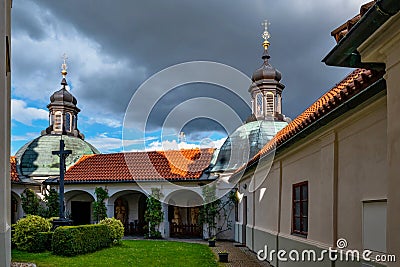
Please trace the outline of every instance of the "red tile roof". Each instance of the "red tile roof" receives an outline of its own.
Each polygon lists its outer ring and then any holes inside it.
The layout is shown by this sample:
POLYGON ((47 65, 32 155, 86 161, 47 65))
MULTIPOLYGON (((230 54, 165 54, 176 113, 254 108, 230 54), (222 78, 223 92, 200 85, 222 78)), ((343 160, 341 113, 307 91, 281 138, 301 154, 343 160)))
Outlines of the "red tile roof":
POLYGON ((337 43, 348 33, 351 29, 361 18, 375 3, 375 1, 370 1, 360 7, 360 13, 355 16, 331 32, 331 37, 332 35, 335 39, 337 43))
POLYGON ((275 149, 276 149, 298 133, 328 113, 332 111, 344 102, 357 94, 381 78, 384 73, 375 71, 363 69, 356 69, 344 79, 321 97, 302 113, 285 127, 276 134, 273 139, 268 142, 247 164, 234 172, 236 174, 245 170, 249 166, 258 161, 262 157, 275 149))
POLYGON ((174 151, 133 152, 125 153, 85 155, 76 163, 68 169, 65 175, 65 183, 82 182, 121 182, 155 180, 187 180, 198 179, 202 173, 210 164, 214 149, 189 149, 174 151))
POLYGON ((11 156, 10 159, 10 174, 11 182, 15 182, 16 183, 20 182, 20 180, 17 172, 16 163, 16 158, 15 156, 11 156))

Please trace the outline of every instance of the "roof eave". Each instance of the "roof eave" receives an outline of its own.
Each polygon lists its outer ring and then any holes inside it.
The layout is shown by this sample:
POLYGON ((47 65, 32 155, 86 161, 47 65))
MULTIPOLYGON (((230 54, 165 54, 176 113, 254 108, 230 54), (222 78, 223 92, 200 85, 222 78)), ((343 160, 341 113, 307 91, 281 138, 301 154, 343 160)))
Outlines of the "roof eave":
POLYGON ((332 66, 372 69, 381 70, 385 70, 385 64, 379 62, 373 63, 367 63, 361 62, 361 56, 357 50, 360 45, 390 18, 400 11, 400 1, 396 0, 378 0, 350 30, 328 54, 322 61, 327 65, 332 66))
MULTIPOLYGON (((283 143, 277 146, 275 151, 274 149, 275 156, 281 153, 285 149, 307 136, 321 127, 325 125, 352 109, 386 89, 386 82, 384 78, 380 78, 380 79, 343 103, 335 109, 325 115, 297 133, 283 143)), ((260 160, 269 156, 270 152, 258 158, 249 164, 241 171, 232 175, 231 179, 237 179, 238 176, 241 177, 248 173, 256 168, 260 160)))

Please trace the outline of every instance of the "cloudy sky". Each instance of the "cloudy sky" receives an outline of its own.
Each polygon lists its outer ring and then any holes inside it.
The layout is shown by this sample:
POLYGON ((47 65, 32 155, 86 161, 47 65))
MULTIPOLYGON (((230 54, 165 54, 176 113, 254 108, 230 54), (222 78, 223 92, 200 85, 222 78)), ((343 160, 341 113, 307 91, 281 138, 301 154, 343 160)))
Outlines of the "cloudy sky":
MULTIPOLYGON (((78 125, 88 141, 104 152, 122 151, 121 143, 125 113, 132 98, 142 84, 155 74, 173 65, 193 61, 210 61, 225 64, 249 76, 261 65, 262 21, 267 18, 270 22, 271 64, 282 72, 282 83, 286 86, 283 96, 283 112, 293 119, 352 70, 325 66, 320 60, 336 45, 329 32, 359 12, 359 8, 366 0, 282 0, 278 1, 262 0, 216 1, 212 0, 194 1, 181 0, 159 1, 152 0, 142 1, 69 0, 65 1, 41 0, 14 0, 12 11, 12 153, 26 142, 39 135, 48 125, 47 105, 51 94, 60 88, 62 53, 68 54, 68 81, 71 91, 78 98, 78 105, 81 109, 78 125)), ((249 115, 249 96, 241 102, 227 88, 203 83, 195 83, 164 89, 162 80, 155 89, 148 90, 148 97, 156 92, 162 96, 154 103, 153 99, 142 96, 139 102, 152 105, 151 114, 144 114, 139 105, 129 107, 133 116, 127 116, 131 125, 138 125, 128 137, 124 136, 129 149, 157 149, 164 143, 173 143, 177 141, 179 132, 185 132, 187 146, 216 140, 216 147, 225 135, 240 124, 240 120, 249 115), (232 116, 222 117, 227 106, 240 119, 232 120, 232 116), (187 114, 199 114, 196 119, 189 120, 187 114), (218 118, 210 117, 209 113, 220 114, 218 118), (170 122, 168 128, 164 125, 166 121, 170 122)), ((182 71, 169 79, 179 79, 186 74, 182 71)), ((246 96, 249 86, 243 86, 242 91, 246 96)))

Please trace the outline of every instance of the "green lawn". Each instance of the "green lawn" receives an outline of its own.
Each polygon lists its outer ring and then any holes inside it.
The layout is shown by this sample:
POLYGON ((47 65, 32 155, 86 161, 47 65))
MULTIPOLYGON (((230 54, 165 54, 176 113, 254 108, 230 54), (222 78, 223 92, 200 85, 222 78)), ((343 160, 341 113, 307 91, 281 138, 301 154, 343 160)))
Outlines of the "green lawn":
POLYGON ((69 267, 78 266, 86 267, 95 266, 180 266, 218 266, 217 261, 213 253, 206 245, 180 242, 168 241, 138 240, 124 240, 121 245, 101 250, 94 253, 72 257, 63 257, 54 255, 49 252, 43 253, 29 253, 16 250, 12 250, 12 260, 18 262, 34 262, 38 267, 57 266, 69 267))

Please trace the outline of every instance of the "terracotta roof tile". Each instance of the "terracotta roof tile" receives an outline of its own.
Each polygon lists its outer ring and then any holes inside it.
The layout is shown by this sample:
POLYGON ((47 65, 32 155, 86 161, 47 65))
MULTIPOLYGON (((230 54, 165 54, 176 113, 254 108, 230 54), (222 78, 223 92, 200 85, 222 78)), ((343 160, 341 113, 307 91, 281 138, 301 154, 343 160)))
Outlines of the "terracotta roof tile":
POLYGON ((360 13, 355 16, 344 23, 343 24, 332 31, 331 34, 335 39, 337 43, 348 33, 351 29, 361 18, 375 3, 375 1, 370 1, 360 7, 360 13))
POLYGON ((16 162, 16 158, 15 156, 11 156, 10 159, 10 174, 11 182, 17 183, 21 181, 20 180, 17 171, 16 162))
POLYGON ((243 171, 248 166, 258 161, 262 157, 280 146, 296 134, 309 125, 336 108, 341 104, 381 78, 383 73, 364 69, 356 69, 344 79, 321 97, 285 127, 275 135, 273 139, 269 142, 244 166, 235 171, 235 174, 243 171))
POLYGON ((209 165, 211 161, 214 149, 184 149, 186 150, 169 151, 135 152, 123 153, 105 154, 85 155, 77 162, 67 170, 65 177, 65 182, 106 182, 157 180, 185 180, 198 179, 209 165))

